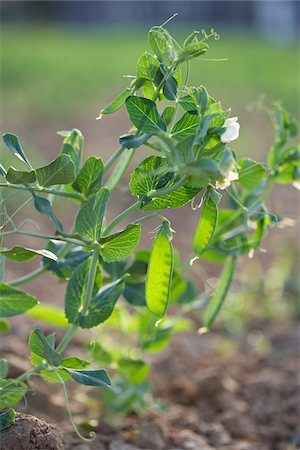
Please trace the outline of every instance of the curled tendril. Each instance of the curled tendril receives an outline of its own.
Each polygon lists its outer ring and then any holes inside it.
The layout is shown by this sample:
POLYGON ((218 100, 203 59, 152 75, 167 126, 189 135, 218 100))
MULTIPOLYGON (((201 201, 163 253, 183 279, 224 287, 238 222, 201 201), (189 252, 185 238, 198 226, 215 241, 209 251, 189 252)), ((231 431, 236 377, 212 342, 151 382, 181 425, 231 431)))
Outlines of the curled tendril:
POLYGON ((201 32, 204 38, 204 39, 209 40, 207 39, 213 38, 214 40, 218 40, 220 39, 220 35, 213 29, 215 28, 211 28, 208 34, 205 29, 202 29, 201 32))

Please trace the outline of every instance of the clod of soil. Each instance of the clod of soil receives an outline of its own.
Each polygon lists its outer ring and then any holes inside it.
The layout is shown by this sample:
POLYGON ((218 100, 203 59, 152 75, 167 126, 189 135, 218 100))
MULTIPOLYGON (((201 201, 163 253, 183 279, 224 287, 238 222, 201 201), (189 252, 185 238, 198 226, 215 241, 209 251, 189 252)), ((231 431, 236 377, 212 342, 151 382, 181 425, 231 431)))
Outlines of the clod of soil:
POLYGON ((64 450, 63 439, 63 434, 55 425, 49 424, 43 420, 30 415, 17 413, 16 416, 14 425, 7 429, 2 431, 0 435, 0 450, 64 450))

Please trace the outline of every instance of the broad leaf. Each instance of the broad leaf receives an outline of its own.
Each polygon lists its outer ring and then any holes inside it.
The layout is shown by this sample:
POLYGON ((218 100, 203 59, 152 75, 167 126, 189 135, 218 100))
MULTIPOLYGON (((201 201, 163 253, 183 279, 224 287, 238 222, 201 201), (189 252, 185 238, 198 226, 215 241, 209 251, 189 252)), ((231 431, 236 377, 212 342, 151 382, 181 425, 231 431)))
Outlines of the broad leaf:
POLYGON ((159 61, 164 63, 169 66, 171 63, 175 61, 176 57, 176 52, 174 48, 173 41, 171 37, 168 32, 160 27, 153 27, 148 34, 148 41, 151 48, 155 55, 158 57, 159 61))
POLYGON ((0 380, 0 410, 6 409, 15 405, 23 398, 27 390, 27 388, 25 384, 21 382, 17 382, 16 380, 12 379, 7 379, 5 380, 0 380))
POLYGON ((96 386, 109 388, 111 387, 111 383, 107 373, 104 369, 98 370, 74 370, 66 368, 65 369, 74 380, 83 385, 92 386, 96 386))
POLYGON ((82 206, 77 215, 75 222, 75 232, 82 236, 90 238, 95 242, 97 242, 99 238, 101 233, 105 210, 109 195, 109 190, 105 188, 101 188, 89 201, 82 206))
POLYGON ((26 311, 36 305, 38 302, 36 298, 12 287, 3 283, 0 283, 0 317, 9 317, 24 313, 26 311))
POLYGON ((73 182, 75 177, 74 172, 75 167, 73 162, 70 156, 68 155, 61 154, 52 162, 49 165, 36 169, 36 177, 39 185, 45 187, 53 185, 64 184, 68 184, 73 182))
POLYGON ((58 220, 53 211, 50 203, 48 199, 39 196, 32 192, 32 193, 34 200, 34 205, 38 212, 48 217, 48 218, 54 225, 58 231, 63 231, 63 227, 60 221, 58 220))
POLYGON ((240 183, 248 189, 252 189, 259 185, 264 178, 266 171, 265 167, 260 163, 248 158, 238 160, 239 172, 239 178, 236 182, 240 183))
POLYGON ((171 241, 171 233, 169 223, 165 221, 162 225, 160 230, 156 236, 151 251, 146 280, 146 300, 148 308, 153 314, 159 318, 162 318, 165 313, 170 297, 173 268, 173 249, 171 241))
POLYGON ((139 242, 140 239, 141 229, 140 225, 133 225, 129 224, 125 229, 120 232, 114 234, 100 239, 100 254, 104 261, 109 262, 120 261, 129 256, 133 251, 139 242))
POLYGON ((9 183, 14 184, 28 184, 33 183, 37 180, 36 179, 35 171, 26 172, 17 170, 12 167, 10 167, 7 172, 6 175, 6 179, 9 183))
POLYGON ((25 163, 29 170, 33 170, 23 150, 19 141, 19 139, 16 135, 7 133, 3 135, 3 140, 6 145, 13 154, 20 160, 25 163))
POLYGON ((138 130, 144 133, 148 134, 152 134, 159 133, 166 130, 166 125, 157 110, 155 103, 150 100, 143 97, 131 96, 126 100, 126 107, 130 118, 132 122, 138 130))
POLYGON ((198 116, 190 113, 186 112, 181 118, 174 126, 171 131, 171 137, 179 141, 183 140, 189 137, 194 135, 197 129, 198 125, 198 116))
POLYGON ((139 78, 146 79, 150 81, 154 81, 156 79, 157 73, 160 69, 160 64, 158 60, 152 55, 147 51, 142 54, 137 63, 137 77, 139 78))
POLYGON ((83 328, 91 328, 103 322, 109 318, 113 311, 116 303, 118 299, 123 292, 125 283, 122 278, 112 283, 103 287, 97 295, 93 298, 89 307, 85 315, 80 315, 79 320, 79 325, 83 328))
POLYGON ((205 329, 210 329, 216 318, 225 300, 230 287, 232 281, 235 268, 236 258, 234 257, 229 257, 226 261, 220 278, 216 288, 210 301, 207 307, 206 307, 204 316, 203 323, 205 329))
POLYGON ((16 412, 12 409, 10 409, 0 414, 0 431, 1 431, 10 427, 14 424, 16 412))
MULTIPOLYGON (((73 324, 78 324, 80 319, 80 311, 83 305, 86 290, 86 286, 91 260, 89 259, 78 266, 74 271, 71 277, 67 286, 65 298, 65 314, 69 322, 73 324)), ((96 295, 102 284, 102 277, 99 264, 97 266, 94 285, 92 295, 96 295)))
POLYGON ((178 177, 175 178, 172 169, 164 158, 152 156, 143 161, 135 170, 131 176, 130 183, 131 192, 141 200, 143 205, 143 210, 150 210, 170 208, 178 208, 185 204, 189 201, 199 192, 199 188, 192 188, 188 186, 182 186, 167 194, 158 197, 154 197, 150 202, 149 195, 159 191, 161 189, 174 185, 177 180, 178 182, 178 177))
POLYGON ((82 194, 88 199, 93 195, 97 193, 101 186, 102 175, 103 171, 103 163, 101 159, 94 156, 88 157, 83 166, 72 185, 73 189, 82 194))
POLYGON ((62 360, 62 356, 54 350, 47 340, 45 336, 37 326, 30 334, 29 341, 29 347, 32 352, 42 358, 46 359, 48 363, 54 366, 59 366, 62 360))
POLYGON ((43 250, 37 250, 28 248, 20 247, 19 248, 18 246, 11 249, 6 249, 0 250, 0 253, 10 260, 17 262, 23 262, 28 261, 32 259, 37 256, 41 256, 47 259, 50 259, 57 262, 58 260, 57 256, 53 253, 51 251, 42 249, 43 250))

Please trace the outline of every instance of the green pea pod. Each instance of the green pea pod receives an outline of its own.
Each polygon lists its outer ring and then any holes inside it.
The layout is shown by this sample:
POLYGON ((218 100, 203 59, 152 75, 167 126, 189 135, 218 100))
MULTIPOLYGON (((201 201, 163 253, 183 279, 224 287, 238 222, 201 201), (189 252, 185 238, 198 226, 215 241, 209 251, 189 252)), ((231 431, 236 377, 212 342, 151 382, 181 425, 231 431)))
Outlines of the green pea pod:
POLYGON ((199 257, 206 249, 210 244, 214 236, 215 231, 218 219, 218 206, 210 196, 205 199, 204 205, 202 209, 202 213, 193 239, 193 244, 195 255, 199 257))
POLYGON ((236 257, 229 257, 225 263, 218 283, 211 299, 208 305, 205 310, 203 327, 199 332, 204 332, 209 330, 214 322, 225 300, 230 287, 232 281, 236 263, 236 257))
POLYGON ((147 274, 146 283, 146 300, 149 310, 155 315, 161 319, 165 313, 168 303, 170 295, 171 285, 173 270, 173 247, 171 242, 172 236, 169 221, 164 221, 161 226, 154 240, 150 257, 147 274))

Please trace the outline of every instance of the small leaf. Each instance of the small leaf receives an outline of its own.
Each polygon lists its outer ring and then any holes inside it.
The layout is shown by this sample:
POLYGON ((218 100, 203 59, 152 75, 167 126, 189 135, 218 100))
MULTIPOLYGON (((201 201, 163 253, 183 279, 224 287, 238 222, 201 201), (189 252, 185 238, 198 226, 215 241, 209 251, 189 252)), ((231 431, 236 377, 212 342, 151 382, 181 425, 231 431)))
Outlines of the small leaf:
POLYGON ((119 140, 120 146, 121 144, 124 148, 131 149, 137 148, 144 144, 151 136, 150 134, 142 134, 141 136, 137 136, 136 138, 136 134, 127 134, 120 136, 119 140))
POLYGON ((24 171, 19 171, 15 169, 12 167, 10 167, 7 172, 6 175, 6 179, 9 183, 14 184, 28 184, 33 183, 37 180, 36 179, 35 171, 26 172, 24 171))
POLYGON ((153 27, 148 34, 148 41, 150 46, 154 53, 158 58, 160 62, 164 62, 167 65, 169 65, 176 60, 176 52, 173 43, 172 38, 168 32, 160 27, 153 27))
POLYGON ((37 210, 38 211, 42 214, 48 217, 49 220, 53 223, 57 230, 62 232, 63 231, 63 227, 61 223, 56 217, 53 211, 50 203, 48 199, 39 196, 32 192, 32 193, 34 200, 34 205, 37 210))
POLYGON ((90 362, 77 357, 71 356, 62 359, 61 364, 63 366, 66 368, 77 369, 83 369, 87 367, 91 364, 90 362))
POLYGON ((109 388, 111 387, 111 383, 107 373, 104 369, 98 370, 87 370, 89 371, 81 370, 74 370, 66 368, 65 369, 70 375, 74 380, 83 385, 92 386, 96 386, 109 388))
POLYGON ((24 396, 27 390, 27 388, 25 384, 21 382, 17 382, 16 380, 12 379, 6 379, 4 380, 0 380, 0 410, 8 408, 18 403, 24 396))
POLYGON ((109 262, 120 261, 129 256, 133 251, 139 242, 140 238, 141 229, 140 225, 135 225, 129 224, 125 229, 120 232, 114 234, 100 239, 100 254, 104 261, 109 262))
POLYGON ((91 328, 103 322, 109 318, 113 311, 116 303, 118 299, 122 293, 124 289, 124 284, 125 284, 123 279, 119 279, 109 285, 105 285, 100 291, 92 300, 90 305, 85 315, 81 315, 79 319, 79 325, 83 328, 91 328))
POLYGON ((143 97, 131 96, 126 99, 126 107, 130 118, 132 122, 136 127, 140 131, 147 134, 152 134, 159 133, 166 130, 166 125, 157 110, 155 103, 152 101, 143 97))
POLYGON ((173 101, 176 100, 177 92, 177 86, 178 88, 177 82, 175 78, 171 76, 167 78, 163 89, 163 93, 166 98, 173 101))
POLYGON ((54 366, 59 366, 62 360, 62 356, 53 349, 50 345, 48 341, 45 336, 37 326, 30 334, 29 341, 29 347, 32 352, 42 358, 46 359, 48 363, 54 366))
POLYGON ((3 379, 7 377, 8 371, 8 363, 6 359, 5 358, 1 358, 0 361, 0 378, 3 379))
MULTIPOLYGON (((74 324, 78 324, 80 319, 80 311, 83 305, 86 284, 91 261, 90 257, 89 260, 87 260, 78 266, 74 271, 68 283, 66 291, 65 300, 65 313, 66 317, 70 323, 74 324)), ((96 295, 102 284, 102 277, 99 264, 97 266, 94 285, 93 290, 93 295, 96 295)))
MULTIPOLYGON (((75 174, 77 175, 79 171, 80 161, 79 155, 76 151, 71 143, 64 143, 61 149, 60 154, 68 155, 71 159, 74 165, 75 169, 75 174)), ((74 142, 74 146, 76 146, 75 144, 74 142)))
POLYGON ((81 236, 91 238, 95 242, 97 242, 99 238, 101 233, 105 210, 109 195, 109 190, 105 188, 101 188, 90 200, 81 207, 77 215, 75 222, 75 232, 81 236))
POLYGON ((171 122, 173 118, 175 111, 175 107, 173 106, 169 106, 165 108, 162 114, 162 117, 166 124, 168 126, 171 122))
POLYGON ((19 141, 19 139, 17 135, 7 133, 3 135, 3 138, 4 142, 11 152, 19 159, 23 162, 25 163, 29 170, 33 170, 23 150, 19 141))
POLYGON ((10 409, 2 413, 0 413, 0 431, 1 431, 10 427, 14 424, 16 413, 13 409, 10 409))
POLYGON ((128 97, 133 93, 133 89, 129 87, 128 87, 123 91, 108 105, 104 108, 100 110, 99 117, 100 119, 102 115, 105 115, 113 113, 119 110, 123 105, 128 97))
POLYGON ((3 283, 0 283, 0 317, 9 317, 24 313, 26 311, 36 305, 38 302, 36 298, 12 287, 3 283))
POLYGON ((156 236, 151 251, 146 280, 146 300, 149 310, 155 315, 160 318, 164 316, 170 297, 173 268, 173 249, 170 235, 171 233, 169 223, 168 221, 163 222, 160 230, 156 236))
POLYGON ((39 185, 45 187, 53 185, 64 184, 68 184, 73 182, 75 176, 74 173, 74 164, 70 156, 68 155, 61 154, 52 162, 49 165, 36 169, 36 177, 39 185))
POLYGON ((226 261, 224 265, 222 273, 216 288, 210 301, 208 305, 205 310, 204 318, 204 322, 203 324, 205 329, 210 329, 216 318, 225 300, 230 287, 232 281, 235 268, 236 261, 236 257, 229 257, 226 261))
POLYGON ((57 262, 58 260, 57 256, 53 253, 50 251, 42 249, 43 250, 37 250, 18 246, 11 249, 6 249, 0 250, 0 253, 10 260, 17 262, 23 262, 28 261, 32 259, 37 256, 42 256, 45 258, 50 259, 57 262))
POLYGON ((178 63, 180 64, 184 62, 197 57, 207 52, 208 47, 207 43, 200 41, 189 42, 179 53, 178 56, 178 63))
POLYGON ((202 213, 200 217, 198 225, 194 236, 193 243, 194 251, 196 256, 200 256, 209 246, 212 241, 215 232, 218 219, 218 209, 217 205, 209 195, 206 199, 202 208, 202 213))
POLYGON ((88 157, 83 166, 72 185, 73 189, 74 189, 84 195, 85 198, 88 199, 93 195, 97 193, 101 186, 101 183, 103 171, 103 163, 101 159, 94 156, 88 157))
POLYGON ((183 140, 189 137, 194 135, 197 129, 198 125, 198 116, 190 113, 186 112, 181 118, 174 126, 171 131, 171 137, 179 141, 183 140))
POLYGON ((157 73, 160 69, 160 64, 158 60, 152 55, 148 52, 147 51, 142 54, 137 63, 137 78, 140 78, 145 79, 150 81, 154 81, 156 79, 157 73))

